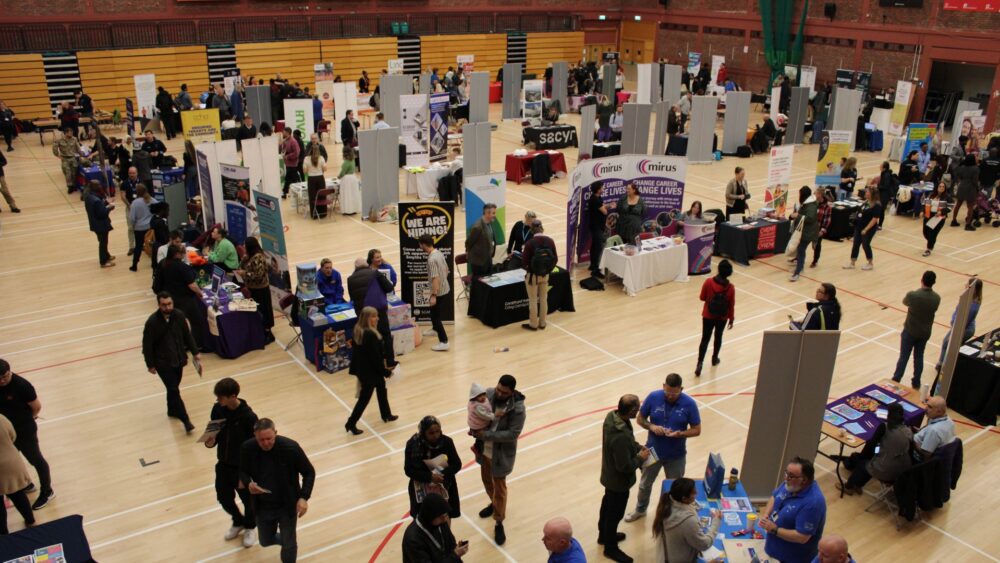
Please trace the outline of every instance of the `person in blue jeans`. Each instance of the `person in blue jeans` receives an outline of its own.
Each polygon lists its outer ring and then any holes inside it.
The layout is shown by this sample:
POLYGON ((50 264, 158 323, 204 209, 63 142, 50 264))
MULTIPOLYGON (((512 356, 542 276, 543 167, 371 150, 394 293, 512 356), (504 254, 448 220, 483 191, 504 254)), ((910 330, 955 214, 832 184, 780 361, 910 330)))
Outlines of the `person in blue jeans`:
POLYGON ((649 503, 652 488, 662 467, 666 479, 676 479, 684 476, 686 460, 686 438, 700 436, 701 430, 701 421, 698 407, 694 399, 683 393, 683 382, 680 374, 672 373, 666 377, 662 390, 652 391, 642 403, 636 422, 649 431, 646 445, 654 454, 655 459, 643 468, 640 479, 638 495, 635 510, 624 517, 626 522, 632 522, 644 517, 649 503))
POLYGON ((901 335, 901 345, 899 359, 892 379, 896 382, 900 382, 911 352, 914 358, 913 378, 910 385, 915 389, 919 389, 923 366, 923 355, 925 346, 931 335, 935 315, 940 303, 940 297, 932 288, 936 282, 936 274, 932 271, 925 271, 921 279, 921 288, 908 292, 902 302, 908 307, 907 315, 901 335))
POLYGON ((789 216, 794 222, 794 228, 800 229, 801 233, 795 257, 789 261, 795 261, 795 267, 789 281, 797 281, 804 267, 806 252, 819 238, 819 225, 817 221, 818 203, 809 186, 801 186, 799 193, 799 208, 789 216))
POLYGON ((861 248, 863 248, 868 263, 862 266, 861 270, 873 270, 873 254, 871 243, 874 237, 882 217, 883 209, 879 199, 879 193, 873 185, 869 185, 864 191, 864 197, 865 201, 860 210, 856 213, 855 222, 855 229, 849 263, 842 268, 847 269, 854 269, 861 248))
MULTIPOLYGON (((973 297, 963 333, 962 343, 968 340, 975 334, 976 326, 976 318, 980 309, 982 300, 982 290, 983 284, 981 280, 977 278, 970 278, 966 288, 973 288, 973 297)), ((942 342, 940 354, 935 370, 939 373, 943 365, 948 348, 948 343, 954 327, 958 311, 958 305, 951 318, 951 328, 946 334, 942 342)))

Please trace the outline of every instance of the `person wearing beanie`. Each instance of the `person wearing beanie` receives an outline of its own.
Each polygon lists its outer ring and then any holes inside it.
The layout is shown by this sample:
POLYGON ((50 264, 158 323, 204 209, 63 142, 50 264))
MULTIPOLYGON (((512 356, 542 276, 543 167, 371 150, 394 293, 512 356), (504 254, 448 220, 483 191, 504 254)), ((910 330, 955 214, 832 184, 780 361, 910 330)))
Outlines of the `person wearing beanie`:
POLYGON ((468 551, 468 541, 457 542, 450 529, 449 504, 441 495, 431 493, 426 497, 421 505, 419 513, 405 530, 402 541, 403 563, 429 562, 434 563, 447 563, 462 562, 462 556, 468 551))

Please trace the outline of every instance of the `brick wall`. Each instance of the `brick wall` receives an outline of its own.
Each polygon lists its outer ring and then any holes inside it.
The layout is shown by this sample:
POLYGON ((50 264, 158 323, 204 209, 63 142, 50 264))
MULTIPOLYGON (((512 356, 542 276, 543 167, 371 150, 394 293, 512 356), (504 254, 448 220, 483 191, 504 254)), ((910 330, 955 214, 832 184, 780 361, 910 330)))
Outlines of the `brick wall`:
POLYGON ((869 23, 876 24, 909 25, 919 27, 926 27, 930 21, 936 0, 926 0, 921 8, 904 8, 880 7, 877 0, 870 0, 868 13, 865 17, 869 23))
POLYGON ((861 63, 858 70, 872 71, 872 89, 895 87, 898 80, 904 80, 912 77, 914 72, 913 65, 913 53, 901 52, 894 52, 870 49, 863 49, 861 55, 861 63))
POLYGON ((0 0, 0 13, 7 17, 25 17, 58 15, 65 16, 68 21, 72 16, 87 13, 86 3, 75 0, 47 0, 43 2, 38 2, 19 0, 0 0))
POLYGON ((682 64, 680 61, 686 61, 688 50, 696 50, 698 33, 693 32, 689 32, 659 29, 658 33, 656 58, 667 58, 671 63, 682 64))
POLYGON ((937 22, 937 27, 958 30, 970 30, 980 32, 989 32, 991 29, 995 34, 1000 28, 1000 14, 996 13, 950 11, 941 10, 938 15, 937 22))

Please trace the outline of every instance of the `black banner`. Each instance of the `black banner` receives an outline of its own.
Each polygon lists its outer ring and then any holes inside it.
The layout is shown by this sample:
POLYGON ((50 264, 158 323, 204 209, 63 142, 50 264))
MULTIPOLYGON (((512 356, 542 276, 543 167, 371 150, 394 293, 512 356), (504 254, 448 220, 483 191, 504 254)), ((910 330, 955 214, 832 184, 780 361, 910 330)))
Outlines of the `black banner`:
POLYGON ((402 299, 411 305, 414 318, 419 322, 430 322, 429 306, 430 286, 427 270, 428 255, 419 247, 418 240, 423 233, 433 236, 435 248, 441 251, 448 265, 449 273, 448 281, 452 291, 445 296, 439 297, 441 320, 445 322, 453 322, 455 318, 454 306, 455 286, 457 282, 454 278, 454 215, 455 205, 453 201, 427 203, 417 202, 400 202, 398 205, 402 299))

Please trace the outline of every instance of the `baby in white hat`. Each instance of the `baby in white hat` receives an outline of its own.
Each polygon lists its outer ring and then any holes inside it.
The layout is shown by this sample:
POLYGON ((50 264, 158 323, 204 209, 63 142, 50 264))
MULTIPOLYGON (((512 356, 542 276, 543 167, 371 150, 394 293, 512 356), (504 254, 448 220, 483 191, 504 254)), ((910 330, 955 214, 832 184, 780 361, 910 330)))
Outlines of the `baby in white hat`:
POLYGON ((492 406, 487 399, 485 388, 477 383, 472 383, 470 390, 470 399, 468 405, 468 425, 471 433, 473 431, 486 429, 491 426, 495 418, 492 406))

